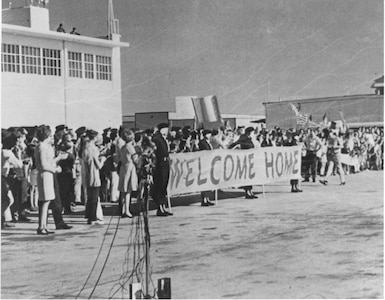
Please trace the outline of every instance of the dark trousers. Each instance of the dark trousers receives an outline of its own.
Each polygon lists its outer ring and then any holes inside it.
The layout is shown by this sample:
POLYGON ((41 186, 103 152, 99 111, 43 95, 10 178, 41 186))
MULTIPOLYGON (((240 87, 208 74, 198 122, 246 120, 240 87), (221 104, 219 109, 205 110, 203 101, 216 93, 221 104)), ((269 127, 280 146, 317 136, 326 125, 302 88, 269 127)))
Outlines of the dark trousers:
POLYGON ((63 221, 62 212, 63 208, 62 206, 57 177, 55 174, 54 179, 55 195, 55 199, 51 201, 50 200, 49 209, 53 210, 52 211, 52 213, 54 220, 56 226, 57 226, 65 222, 63 221))
POLYGON ((26 204, 27 203, 22 201, 22 181, 17 178, 8 178, 9 187, 12 192, 13 198, 14 198, 14 202, 10 208, 11 210, 12 218, 15 218, 16 212, 19 216, 21 215, 25 215, 26 204))
POLYGON ((242 187, 245 191, 247 194, 247 192, 252 190, 252 186, 242 186, 241 189, 242 187))
POLYGON ((88 220, 88 222, 96 221, 97 219, 97 206, 100 187, 87 187, 87 193, 88 199, 87 197, 86 212, 86 217, 88 220))
POLYGON ((168 160, 165 161, 163 160, 157 162, 156 166, 153 173, 153 185, 151 193, 154 201, 158 206, 161 205, 165 205, 167 202, 166 195, 167 197, 167 189, 169 178, 170 165, 168 160))
POLYGON ((212 191, 202 191, 201 194, 201 199, 203 200, 205 198, 210 198, 211 194, 212 196, 212 191))
POLYGON ((73 174, 68 172, 66 173, 60 173, 57 175, 58 177, 59 190, 61 201, 62 206, 64 207, 65 211, 70 211, 70 205, 74 198, 74 181, 72 175, 73 174))
POLYGON ((5 178, 3 175, 1 178, 1 224, 3 225, 5 221, 4 216, 5 211, 8 206, 10 202, 10 201, 8 197, 9 187, 6 176, 5 178))
POLYGON ((311 177, 315 180, 317 173, 317 169, 318 159, 315 151, 307 151, 304 161, 305 165, 305 178, 308 179, 311 177))
POLYGON ((101 169, 100 172, 101 184, 99 196, 100 196, 100 201, 103 202, 108 202, 110 198, 111 192, 110 193, 111 183, 111 173, 112 172, 101 169))

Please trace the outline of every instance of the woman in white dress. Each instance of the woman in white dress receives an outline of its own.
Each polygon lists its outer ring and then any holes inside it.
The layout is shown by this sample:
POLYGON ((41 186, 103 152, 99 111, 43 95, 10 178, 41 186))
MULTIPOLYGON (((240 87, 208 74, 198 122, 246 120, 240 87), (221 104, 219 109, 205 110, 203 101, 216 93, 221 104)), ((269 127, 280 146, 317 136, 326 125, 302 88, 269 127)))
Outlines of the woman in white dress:
POLYGON ((118 189, 121 193, 122 209, 122 216, 123 218, 127 217, 131 218, 132 216, 129 209, 131 200, 131 192, 137 191, 138 185, 138 181, 135 164, 133 163, 137 161, 138 157, 135 150, 134 143, 134 133, 128 129, 124 129, 121 134, 121 138, 124 140, 125 144, 121 147, 119 152, 120 157, 119 158, 121 165, 119 173, 119 182, 118 189))
POLYGON ((53 146, 53 136, 50 127, 45 125, 40 125, 36 131, 36 136, 39 142, 36 148, 35 153, 36 168, 38 172, 37 183, 39 198, 39 226, 37 230, 37 234, 42 235, 47 235, 55 232, 48 231, 47 226, 48 209, 50 202, 55 199, 54 178, 54 173, 61 173, 61 167, 56 165, 58 161, 66 158, 67 154, 59 154, 55 159, 55 154, 53 146))

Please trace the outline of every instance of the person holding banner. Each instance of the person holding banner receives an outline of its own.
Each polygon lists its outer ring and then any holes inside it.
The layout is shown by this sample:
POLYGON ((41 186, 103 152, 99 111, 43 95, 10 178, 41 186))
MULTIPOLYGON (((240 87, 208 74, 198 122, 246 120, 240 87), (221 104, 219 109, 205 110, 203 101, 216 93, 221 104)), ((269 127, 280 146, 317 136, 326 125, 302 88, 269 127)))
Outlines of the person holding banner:
POLYGON ((153 136, 152 141, 156 147, 155 154, 156 158, 156 162, 155 167, 153 173, 153 185, 151 193, 153 200, 157 204, 158 208, 157 212, 157 216, 167 216, 174 215, 166 210, 167 197, 167 189, 169 178, 170 167, 169 162, 169 154, 170 148, 167 140, 166 139, 168 135, 169 127, 168 123, 162 123, 158 125, 158 130, 153 136))
MULTIPOLYGON (((238 147, 241 149, 250 149, 254 148, 254 144, 251 136, 253 132, 254 134, 255 129, 253 127, 249 127, 245 129, 245 133, 242 134, 237 141, 231 144, 230 143, 229 149, 233 149, 238 147)), ((247 199, 251 199, 258 198, 257 196, 252 193, 252 186, 243 186, 245 187, 241 187, 245 190, 245 198, 247 199)))
MULTIPOLYGON (((210 130, 205 129, 202 133, 203 133, 203 139, 200 140, 199 145, 199 149, 202 150, 213 150, 213 147, 210 141, 210 140, 212 133, 210 130)), ((202 198, 201 206, 211 206, 215 205, 214 203, 209 200, 209 199, 211 192, 209 191, 205 191, 201 192, 201 200, 202 198)))
MULTIPOLYGON (((287 139, 283 142, 283 146, 294 146, 298 145, 297 141, 298 140, 294 139, 294 134, 290 131, 288 131, 287 134, 287 139)), ((291 188, 291 192, 294 193, 302 192, 302 190, 298 188, 299 180, 297 179, 292 179, 290 180, 291 188)))

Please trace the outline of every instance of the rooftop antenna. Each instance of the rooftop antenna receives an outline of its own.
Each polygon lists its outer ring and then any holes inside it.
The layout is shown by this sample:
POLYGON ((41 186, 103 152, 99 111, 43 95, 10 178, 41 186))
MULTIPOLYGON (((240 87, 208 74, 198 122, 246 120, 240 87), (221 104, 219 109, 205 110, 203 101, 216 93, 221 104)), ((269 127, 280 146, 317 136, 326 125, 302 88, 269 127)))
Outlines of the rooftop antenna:
POLYGON ((113 39, 113 35, 115 34, 119 34, 119 22, 118 20, 114 18, 113 3, 113 1, 112 0, 108 0, 108 39, 111 40, 113 39))

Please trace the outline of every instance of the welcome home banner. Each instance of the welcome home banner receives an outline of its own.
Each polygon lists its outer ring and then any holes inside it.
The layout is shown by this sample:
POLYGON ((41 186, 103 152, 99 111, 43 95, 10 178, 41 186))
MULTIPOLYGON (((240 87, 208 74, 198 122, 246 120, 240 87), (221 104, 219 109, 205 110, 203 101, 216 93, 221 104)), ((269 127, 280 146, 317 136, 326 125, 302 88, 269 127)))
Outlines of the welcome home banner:
POLYGON ((188 153, 178 153, 170 155, 170 177, 168 186, 169 196, 188 193, 249 185, 258 185, 301 178, 301 146, 293 146, 289 147, 271 147, 243 150, 233 150, 221 149, 210 151, 203 151, 188 153))

